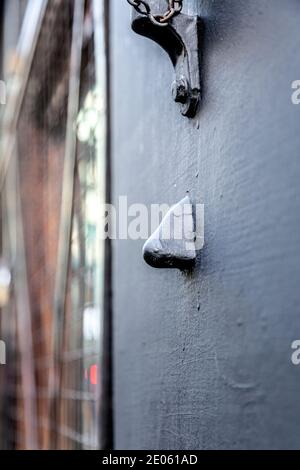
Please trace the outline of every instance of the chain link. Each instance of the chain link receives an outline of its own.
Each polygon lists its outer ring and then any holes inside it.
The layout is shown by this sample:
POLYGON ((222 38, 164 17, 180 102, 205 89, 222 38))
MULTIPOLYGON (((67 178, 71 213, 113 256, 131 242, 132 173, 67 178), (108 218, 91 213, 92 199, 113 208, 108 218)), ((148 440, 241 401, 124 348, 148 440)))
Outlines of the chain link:
POLYGON ((140 14, 148 17, 152 23, 158 26, 163 27, 168 26, 170 20, 181 12, 182 8, 183 0, 168 0, 168 10, 162 15, 153 15, 151 12, 151 8, 147 0, 127 0, 128 3, 135 8, 136 11, 140 14))

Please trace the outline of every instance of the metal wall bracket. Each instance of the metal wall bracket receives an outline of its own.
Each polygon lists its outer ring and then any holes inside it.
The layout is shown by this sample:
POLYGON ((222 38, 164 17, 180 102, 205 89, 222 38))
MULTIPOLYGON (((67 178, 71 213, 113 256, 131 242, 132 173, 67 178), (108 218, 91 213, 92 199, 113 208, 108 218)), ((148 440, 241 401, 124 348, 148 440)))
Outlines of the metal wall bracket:
POLYGON ((195 231, 195 225, 193 213, 193 208, 189 197, 187 196, 172 207, 165 216, 157 229, 145 243, 143 249, 143 256, 147 264, 155 268, 176 268, 182 270, 190 270, 194 266, 196 258, 195 231))
POLYGON ((172 85, 172 94, 175 102, 179 103, 182 115, 191 118, 196 115, 201 96, 200 57, 200 47, 202 32, 202 22, 198 16, 189 16, 182 13, 172 19, 166 27, 161 27, 153 24, 149 18, 133 10, 132 23, 132 27, 133 31, 154 41, 162 47, 168 54, 175 70, 175 79, 172 85))

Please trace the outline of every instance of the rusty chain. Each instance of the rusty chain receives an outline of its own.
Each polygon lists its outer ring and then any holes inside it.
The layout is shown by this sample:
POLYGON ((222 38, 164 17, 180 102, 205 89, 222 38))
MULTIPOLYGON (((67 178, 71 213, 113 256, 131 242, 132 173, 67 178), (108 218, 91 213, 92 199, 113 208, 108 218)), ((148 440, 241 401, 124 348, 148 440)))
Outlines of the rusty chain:
POLYGON ((147 0, 127 0, 128 3, 135 8, 136 11, 140 14, 148 17, 151 22, 157 26, 164 27, 168 25, 170 20, 181 12, 183 0, 168 0, 168 10, 164 14, 160 15, 152 15, 151 8, 147 0))

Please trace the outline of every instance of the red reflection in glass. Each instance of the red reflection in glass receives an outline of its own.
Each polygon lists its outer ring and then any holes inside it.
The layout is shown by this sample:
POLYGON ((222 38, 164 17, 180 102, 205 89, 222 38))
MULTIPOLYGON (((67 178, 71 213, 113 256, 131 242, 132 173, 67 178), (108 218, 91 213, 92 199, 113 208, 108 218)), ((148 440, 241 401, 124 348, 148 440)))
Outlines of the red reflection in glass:
POLYGON ((98 366, 95 364, 90 367, 90 381, 92 385, 97 385, 98 381, 98 366))

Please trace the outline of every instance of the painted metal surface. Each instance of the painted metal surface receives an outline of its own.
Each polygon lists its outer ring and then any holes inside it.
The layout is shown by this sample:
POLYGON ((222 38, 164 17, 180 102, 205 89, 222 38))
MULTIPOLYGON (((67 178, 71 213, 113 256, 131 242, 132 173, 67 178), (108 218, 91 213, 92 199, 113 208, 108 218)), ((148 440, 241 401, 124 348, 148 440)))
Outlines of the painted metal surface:
POLYGON ((290 343, 299 336, 300 274, 299 252, 300 240, 300 156, 299 108, 291 103, 291 82, 300 77, 299 32, 300 6, 298 1, 263 0, 186 1, 184 12, 201 16, 205 24, 202 107, 198 120, 183 120, 172 101, 168 87, 164 86, 170 75, 171 66, 160 48, 147 39, 137 37, 130 29, 130 12, 127 4, 113 0, 112 16, 113 172, 114 200, 127 193, 129 203, 171 203, 189 189, 194 201, 205 203, 206 222, 205 245, 200 262, 191 276, 175 270, 153 270, 145 264, 141 256, 142 241, 119 240, 114 243, 114 346, 115 445, 123 449, 299 448, 300 422, 299 387, 299 370, 290 361, 290 343))

